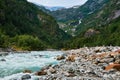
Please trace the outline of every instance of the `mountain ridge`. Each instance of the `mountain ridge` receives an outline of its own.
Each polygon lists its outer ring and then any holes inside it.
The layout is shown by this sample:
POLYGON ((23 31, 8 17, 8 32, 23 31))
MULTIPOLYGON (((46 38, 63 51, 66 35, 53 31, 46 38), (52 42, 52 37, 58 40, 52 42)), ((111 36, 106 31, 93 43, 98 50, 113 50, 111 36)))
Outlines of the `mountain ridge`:
MULTIPOLYGON (((68 25, 62 28, 60 29, 62 29, 68 33, 74 36, 75 35, 76 37, 76 34, 77 36, 76 31, 73 30, 76 29, 76 25, 77 26, 83 21, 81 20, 85 18, 84 17, 88 16, 93 13, 100 10, 100 9, 106 5, 107 2, 108 4, 109 0, 88 0, 86 3, 80 6, 77 6, 77 8, 72 7, 67 9, 63 9, 58 11, 54 11, 49 13, 51 15, 59 22, 68 25)), ((60 24, 59 26, 61 26, 60 24)))
POLYGON ((120 4, 120 1, 118 0, 111 0, 103 6, 100 10, 98 10, 95 12, 83 18, 81 24, 79 24, 76 28, 76 32, 77 36, 73 39, 66 44, 70 44, 68 48, 78 48, 84 46, 104 46, 102 45, 109 46, 111 45, 116 46, 120 46, 120 35, 119 37, 120 33, 119 31, 120 29, 120 6, 119 8, 120 4), (89 36, 87 37, 84 35, 87 33, 89 33, 89 36), (91 31, 88 30, 91 29, 91 31))

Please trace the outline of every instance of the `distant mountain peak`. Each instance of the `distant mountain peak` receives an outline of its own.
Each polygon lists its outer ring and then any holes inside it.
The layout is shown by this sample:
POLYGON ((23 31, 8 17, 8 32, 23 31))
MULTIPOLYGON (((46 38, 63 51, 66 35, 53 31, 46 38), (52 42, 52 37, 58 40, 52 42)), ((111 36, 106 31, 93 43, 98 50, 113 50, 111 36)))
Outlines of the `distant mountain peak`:
POLYGON ((51 11, 55 11, 63 9, 65 9, 65 7, 59 6, 44 6, 45 8, 51 11))

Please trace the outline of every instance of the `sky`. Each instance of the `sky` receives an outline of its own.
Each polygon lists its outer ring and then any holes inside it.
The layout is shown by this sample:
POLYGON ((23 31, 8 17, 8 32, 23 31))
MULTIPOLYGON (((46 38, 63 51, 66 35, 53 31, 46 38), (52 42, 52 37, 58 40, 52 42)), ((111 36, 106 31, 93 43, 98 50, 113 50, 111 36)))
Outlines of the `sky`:
POLYGON ((35 4, 40 4, 46 6, 52 6, 50 7, 55 6, 60 6, 68 8, 76 5, 80 5, 84 4, 87 0, 27 0, 30 2, 37 3, 35 4))

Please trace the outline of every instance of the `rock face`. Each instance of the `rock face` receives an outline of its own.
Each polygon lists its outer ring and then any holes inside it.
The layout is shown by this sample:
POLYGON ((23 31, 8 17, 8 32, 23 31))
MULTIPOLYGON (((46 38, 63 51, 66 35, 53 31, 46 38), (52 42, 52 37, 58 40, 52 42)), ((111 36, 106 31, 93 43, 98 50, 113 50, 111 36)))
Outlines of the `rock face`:
POLYGON ((92 47, 90 48, 86 47, 74 50, 65 51, 65 55, 63 59, 62 59, 60 63, 54 66, 50 66, 50 67, 45 69, 46 72, 43 71, 43 73, 42 72, 38 72, 38 75, 40 75, 44 73, 45 73, 44 76, 40 76, 39 80, 119 80, 120 78, 120 64, 118 63, 120 59, 119 52, 120 47, 113 47, 109 46, 111 47, 92 47))
POLYGON ((120 15, 120 10, 118 10, 114 12, 114 16, 113 19, 115 19, 119 17, 120 15))
POLYGON ((90 29, 87 31, 86 32, 84 36, 86 37, 90 37, 101 32, 97 31, 93 30, 95 29, 90 29))

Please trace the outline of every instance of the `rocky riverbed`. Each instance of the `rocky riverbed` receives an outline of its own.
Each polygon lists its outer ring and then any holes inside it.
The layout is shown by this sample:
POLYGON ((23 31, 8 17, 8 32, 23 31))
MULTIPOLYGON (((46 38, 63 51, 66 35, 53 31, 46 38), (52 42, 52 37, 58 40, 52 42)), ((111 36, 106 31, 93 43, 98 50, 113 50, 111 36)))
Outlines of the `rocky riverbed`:
POLYGON ((91 48, 86 47, 78 49, 65 51, 65 54, 60 56, 57 56, 56 59, 61 61, 58 65, 52 66, 50 66, 41 70, 40 72, 36 73, 36 74, 40 76, 39 79, 40 80, 120 80, 120 47, 115 47, 109 46, 111 47, 89 47, 91 48))
POLYGON ((23 71, 22 76, 18 79, 17 78, 11 79, 10 80, 120 80, 120 47, 114 47, 110 46, 106 47, 102 46, 103 47, 86 47, 78 49, 68 50, 69 51, 64 51, 64 54, 60 55, 55 57, 56 60, 60 61, 60 63, 56 65, 49 65, 45 67, 44 67, 39 71, 33 73, 32 71, 28 70, 23 71))

